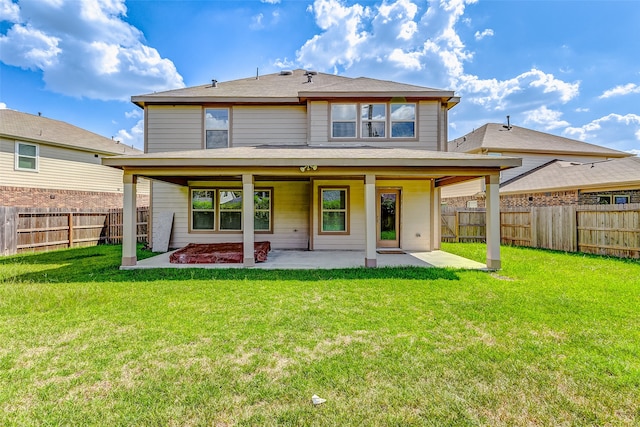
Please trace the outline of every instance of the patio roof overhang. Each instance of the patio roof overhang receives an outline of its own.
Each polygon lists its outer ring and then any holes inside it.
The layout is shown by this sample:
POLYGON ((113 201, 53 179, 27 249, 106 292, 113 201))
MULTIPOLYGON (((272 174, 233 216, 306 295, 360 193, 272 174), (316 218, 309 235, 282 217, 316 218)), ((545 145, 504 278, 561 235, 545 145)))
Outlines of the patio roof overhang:
POLYGON ((420 179, 434 179, 437 186, 449 185, 482 176, 496 174, 502 170, 521 165, 521 159, 515 158, 410 149, 366 147, 362 146, 260 146, 153 153, 139 155, 104 158, 102 164, 124 170, 128 173, 187 186, 189 181, 238 178, 243 174, 251 173, 258 180, 265 179, 307 180, 311 177, 360 176, 375 174, 385 178, 420 179))

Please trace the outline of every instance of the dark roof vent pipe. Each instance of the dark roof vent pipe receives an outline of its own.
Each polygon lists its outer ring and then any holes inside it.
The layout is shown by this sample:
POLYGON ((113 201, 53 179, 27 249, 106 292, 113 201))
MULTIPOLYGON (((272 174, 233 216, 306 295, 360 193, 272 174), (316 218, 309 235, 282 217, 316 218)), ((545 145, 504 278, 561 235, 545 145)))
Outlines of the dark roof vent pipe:
POLYGON ((313 76, 317 75, 317 72, 312 70, 309 70, 305 72, 305 74, 307 77, 307 83, 312 83, 313 81, 313 76))
POLYGON ((511 130, 510 120, 510 116, 508 115, 506 116, 507 120, 507 125, 502 127, 506 128, 507 130, 511 130))
POLYGON ((211 86, 212 88, 216 88, 217 86, 218 81, 214 79, 212 79, 211 82, 212 83, 211 86))

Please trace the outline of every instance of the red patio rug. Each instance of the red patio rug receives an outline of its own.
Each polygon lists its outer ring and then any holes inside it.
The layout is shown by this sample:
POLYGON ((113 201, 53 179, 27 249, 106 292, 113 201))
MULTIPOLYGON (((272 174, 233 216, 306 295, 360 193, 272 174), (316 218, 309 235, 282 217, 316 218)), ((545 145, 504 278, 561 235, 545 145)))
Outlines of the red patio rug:
MULTIPOLYGON (((243 243, 230 243, 198 244, 191 243, 186 246, 178 250, 170 255, 170 263, 189 264, 220 263, 243 263, 243 243)), ((267 260, 267 255, 270 250, 270 241, 254 242, 254 256, 255 262, 263 262, 267 260)))

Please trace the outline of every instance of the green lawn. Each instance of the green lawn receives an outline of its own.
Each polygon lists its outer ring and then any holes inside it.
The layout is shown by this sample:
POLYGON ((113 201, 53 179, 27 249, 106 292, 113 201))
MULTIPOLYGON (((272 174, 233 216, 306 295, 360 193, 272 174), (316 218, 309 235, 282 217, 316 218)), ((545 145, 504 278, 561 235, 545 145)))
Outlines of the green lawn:
MULTIPOLYGON (((156 426, 299 425, 640 425, 640 262, 517 248, 503 248, 503 270, 496 273, 420 268, 316 271, 196 270, 119 271, 120 246, 104 246, 34 255, 0 258, 0 423, 4 425, 152 425, 156 426), (315 408, 311 403, 313 393, 328 400, 315 408)), ((443 249, 484 262, 485 249, 482 244, 447 244, 443 249)))

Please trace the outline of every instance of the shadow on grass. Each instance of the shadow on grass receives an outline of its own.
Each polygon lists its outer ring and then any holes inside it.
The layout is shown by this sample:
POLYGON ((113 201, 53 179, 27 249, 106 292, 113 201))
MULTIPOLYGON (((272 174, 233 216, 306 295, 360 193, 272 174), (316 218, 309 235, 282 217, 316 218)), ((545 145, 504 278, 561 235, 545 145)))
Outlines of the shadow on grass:
MULTIPOLYGON (((287 280, 300 281, 374 279, 451 280, 460 280, 455 269, 414 267, 348 268, 344 269, 282 270, 244 269, 233 268, 209 269, 195 268, 171 269, 119 270, 121 251, 121 246, 101 245, 102 246, 69 249, 35 254, 29 254, 0 258, 0 280, 18 282, 60 283, 71 282, 144 282, 162 280, 287 280), (36 268, 20 268, 28 265, 38 266, 36 268), (14 265, 13 272, 7 271, 14 265)), ((142 259, 157 255, 139 248, 138 259, 142 259)))

